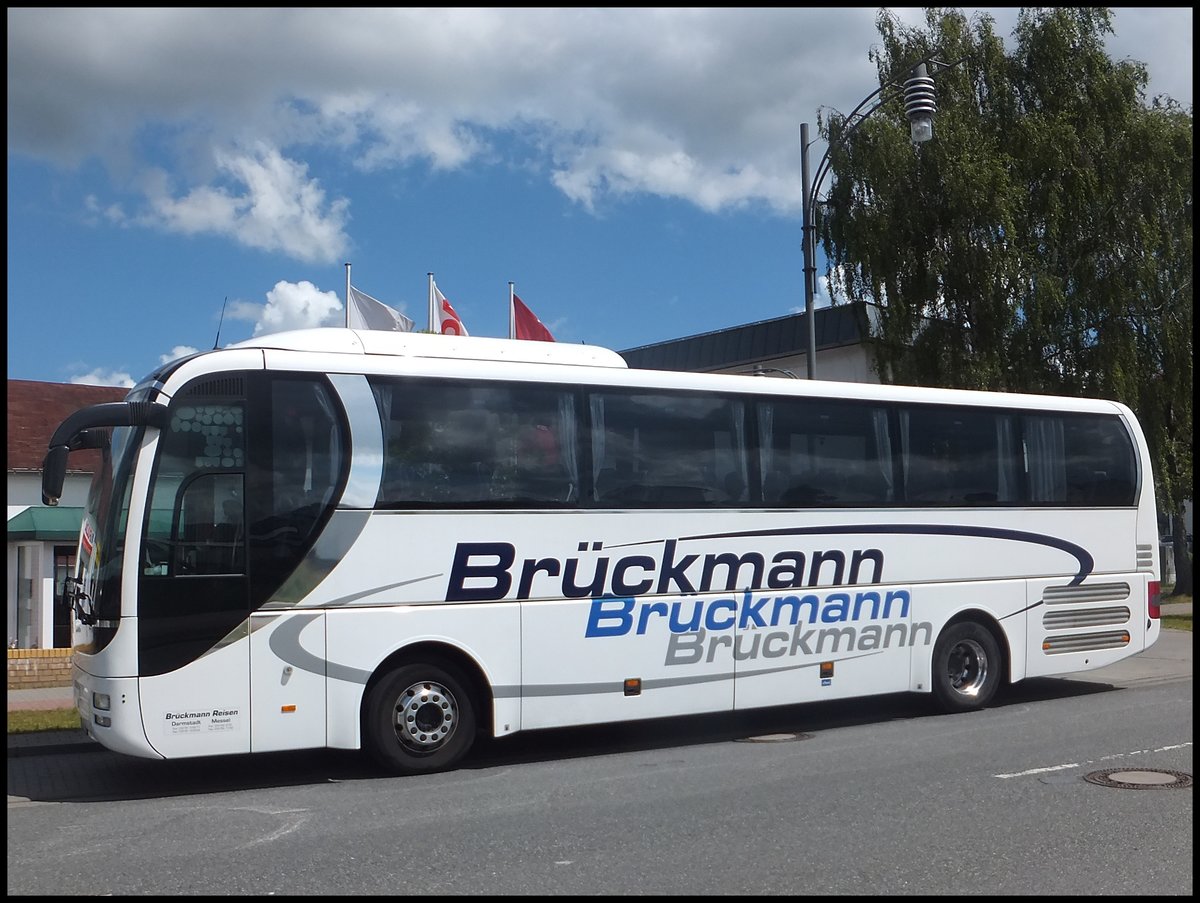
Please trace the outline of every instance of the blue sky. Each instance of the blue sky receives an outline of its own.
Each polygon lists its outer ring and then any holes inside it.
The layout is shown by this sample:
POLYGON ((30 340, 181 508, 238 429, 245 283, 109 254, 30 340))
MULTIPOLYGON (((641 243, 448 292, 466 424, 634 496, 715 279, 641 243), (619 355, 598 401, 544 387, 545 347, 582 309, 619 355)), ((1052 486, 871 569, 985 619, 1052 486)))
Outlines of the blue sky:
MULTIPOLYGON (((474 336, 506 336, 509 283, 559 340, 622 349, 786 315, 803 307, 799 122, 815 124, 818 107, 847 113, 879 84, 869 52, 878 42, 874 8, 768 9, 90 9, 8 8, 8 377, 127 386, 175 356, 264 333, 343 322, 347 262, 356 287, 427 325, 428 272, 474 336)), ((1116 9, 1108 53, 1148 64, 1151 92, 1192 104, 1192 8, 1116 9)), ((1010 48, 1016 8, 963 9, 969 15, 986 10, 1010 48)), ((894 9, 906 23, 922 25, 920 9, 894 9)), ((824 146, 811 150, 814 171, 824 146)))

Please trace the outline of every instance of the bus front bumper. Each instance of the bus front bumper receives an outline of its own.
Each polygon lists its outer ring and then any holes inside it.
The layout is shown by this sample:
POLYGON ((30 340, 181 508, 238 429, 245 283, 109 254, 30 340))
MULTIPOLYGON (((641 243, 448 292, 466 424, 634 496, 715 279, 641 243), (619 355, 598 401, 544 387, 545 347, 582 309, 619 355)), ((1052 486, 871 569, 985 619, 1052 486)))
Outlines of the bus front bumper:
POLYGON ((146 758, 163 759, 161 755, 152 748, 146 737, 140 709, 136 678, 102 678, 86 673, 76 663, 71 666, 75 705, 86 733, 106 748, 119 753, 146 758))

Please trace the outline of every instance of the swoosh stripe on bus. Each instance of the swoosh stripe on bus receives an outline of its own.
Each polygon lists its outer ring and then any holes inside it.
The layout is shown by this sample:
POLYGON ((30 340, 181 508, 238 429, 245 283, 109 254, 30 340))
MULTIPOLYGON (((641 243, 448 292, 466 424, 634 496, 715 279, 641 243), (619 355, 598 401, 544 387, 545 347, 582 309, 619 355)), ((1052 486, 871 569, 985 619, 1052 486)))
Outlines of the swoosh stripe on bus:
MULTIPOLYGON (((1076 558, 1081 568, 1068 585, 1079 585, 1091 572, 1095 562, 1092 555, 1082 547, 1057 537, 1017 530, 957 525, 930 525, 883 524, 879 525, 837 525, 813 527, 799 527, 678 536, 679 541, 740 538, 758 536, 845 534, 867 535, 876 534, 902 535, 908 534, 959 536, 989 538, 1028 543, 1050 547, 1066 552, 1076 558)), ((621 548, 656 544, 665 540, 657 539, 610 545, 606 548, 621 548)))

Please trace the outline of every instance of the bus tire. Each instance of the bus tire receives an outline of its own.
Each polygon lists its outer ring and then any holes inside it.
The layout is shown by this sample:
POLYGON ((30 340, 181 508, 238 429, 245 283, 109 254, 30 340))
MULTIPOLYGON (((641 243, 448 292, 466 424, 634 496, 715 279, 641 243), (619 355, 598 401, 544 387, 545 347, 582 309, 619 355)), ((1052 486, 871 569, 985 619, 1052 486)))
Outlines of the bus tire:
POLYGON ((999 645, 991 632, 981 624, 971 621, 961 621, 946 628, 939 637, 934 649, 932 668, 932 691, 941 709, 950 713, 970 711, 982 708, 989 704, 998 689, 1001 680, 1002 658, 999 645))
POLYGON ((452 664, 416 662, 401 666, 384 677, 371 691, 366 711, 365 732, 370 754, 385 769, 394 774, 419 774, 446 770, 456 764, 470 749, 476 733, 475 705, 469 690, 470 684, 452 664))

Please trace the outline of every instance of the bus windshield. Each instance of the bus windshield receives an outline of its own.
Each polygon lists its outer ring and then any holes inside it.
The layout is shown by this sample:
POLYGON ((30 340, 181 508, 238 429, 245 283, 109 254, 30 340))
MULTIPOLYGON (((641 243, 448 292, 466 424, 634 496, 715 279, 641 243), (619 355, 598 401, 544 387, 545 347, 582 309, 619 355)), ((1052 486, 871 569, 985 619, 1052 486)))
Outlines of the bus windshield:
POLYGON ((144 427, 118 427, 113 430, 110 446, 102 450, 102 463, 94 475, 82 521, 77 556, 77 587, 75 603, 74 645, 94 652, 108 643, 120 614, 120 582, 130 502, 133 468, 144 427))

